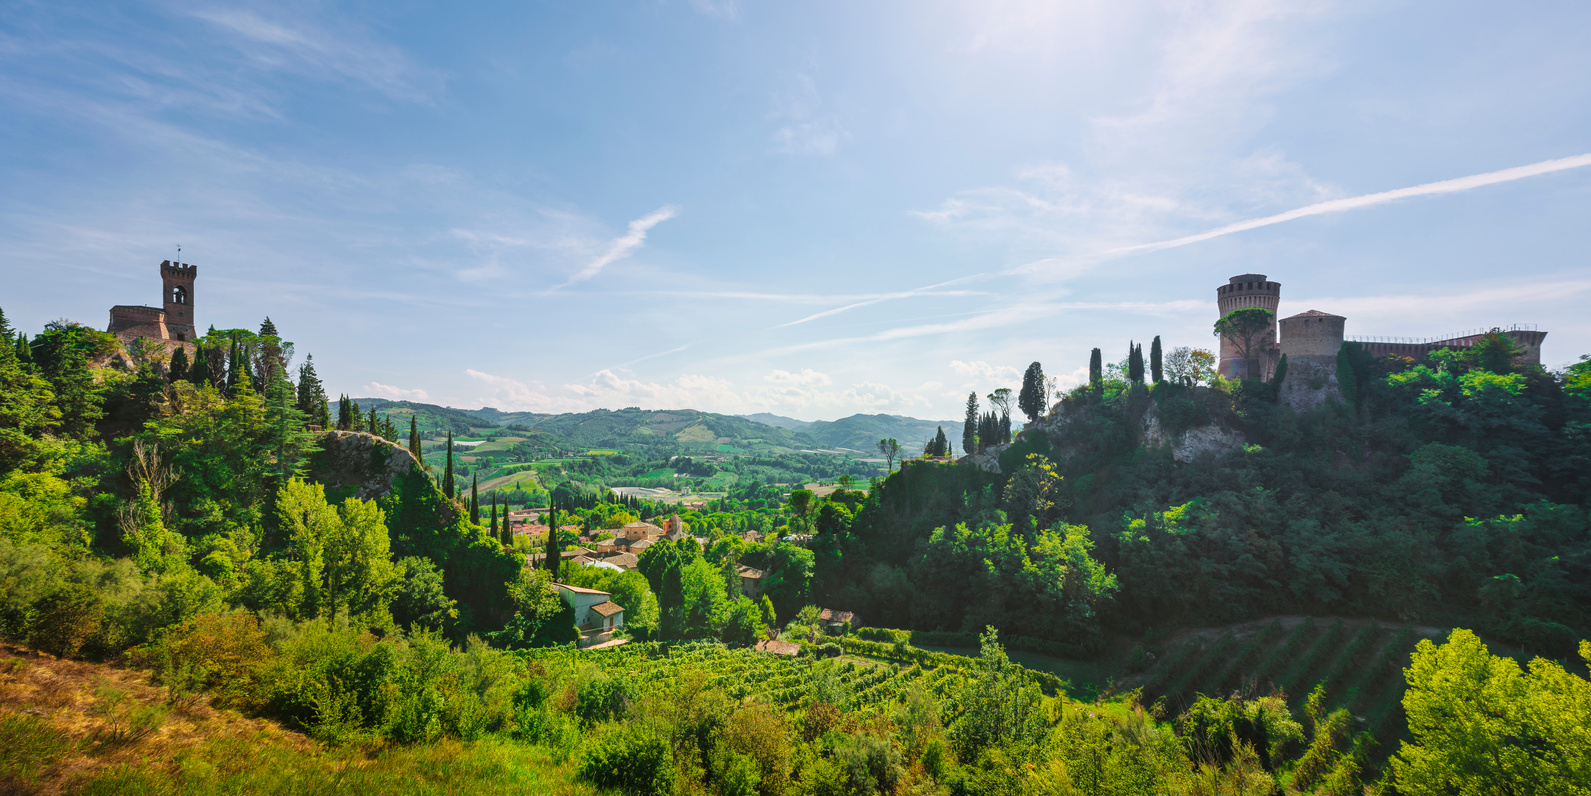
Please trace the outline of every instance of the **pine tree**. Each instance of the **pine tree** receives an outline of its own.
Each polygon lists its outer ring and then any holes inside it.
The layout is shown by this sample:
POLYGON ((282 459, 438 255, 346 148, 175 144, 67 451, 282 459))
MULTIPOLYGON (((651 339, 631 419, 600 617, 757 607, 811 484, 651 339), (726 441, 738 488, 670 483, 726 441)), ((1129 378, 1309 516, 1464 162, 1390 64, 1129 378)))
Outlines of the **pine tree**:
POLYGON ((450 499, 456 498, 457 494, 454 481, 453 462, 453 436, 450 430, 447 436, 446 458, 443 476, 443 492, 450 499))
POLYGON ((339 396, 336 428, 341 431, 348 431, 352 429, 353 424, 351 414, 351 407, 349 398, 345 393, 339 396))
POLYGON ((26 334, 18 333, 16 339, 16 355, 18 363, 25 371, 32 372, 37 369, 32 350, 32 346, 26 334))
POLYGON ((326 398, 323 384, 319 378, 313 363, 313 354, 307 356, 305 361, 298 370, 297 401, 298 409, 314 422, 322 412, 318 408, 324 405, 326 398))
POLYGON ((1158 384, 1163 382, 1162 346, 1160 336, 1156 335, 1153 339, 1150 352, 1150 370, 1153 383, 1158 384))
POLYGON ((364 416, 361 409, 356 401, 350 399, 350 408, 351 430, 357 432, 365 431, 364 424, 364 416))
POLYGON ((489 530, 492 536, 496 537, 498 533, 497 506, 497 495, 495 491, 491 493, 491 499, 489 521, 489 530))
POLYGON ((971 454, 977 451, 977 442, 979 418, 978 413, 978 400, 976 390, 969 394, 966 406, 963 434, 963 449, 966 453, 971 454))
POLYGON ((389 441, 394 441, 398 435, 397 428, 389 415, 385 415, 382 420, 382 436, 389 441))
POLYGON ((1089 373, 1090 387, 1094 392, 1098 392, 1102 386, 1102 351, 1098 348, 1094 348, 1091 352, 1089 366, 1089 373))
POLYGON ((368 419, 366 423, 366 430, 371 433, 379 436, 380 428, 380 424, 377 415, 376 409, 372 407, 369 412, 368 419))
POLYGON ((262 323, 259 330, 259 337, 279 337, 277 329, 271 319, 267 316, 262 323))
POLYGON ((173 383, 188 379, 189 361, 185 346, 179 345, 172 356, 168 368, 168 380, 173 383))
POLYGON ((478 488, 478 473, 472 475, 472 482, 470 504, 470 523, 478 527, 480 518, 478 488))
POLYGON ((424 462, 421 441, 417 426, 417 416, 411 416, 411 427, 409 433, 409 450, 414 457, 417 463, 423 466, 424 462))

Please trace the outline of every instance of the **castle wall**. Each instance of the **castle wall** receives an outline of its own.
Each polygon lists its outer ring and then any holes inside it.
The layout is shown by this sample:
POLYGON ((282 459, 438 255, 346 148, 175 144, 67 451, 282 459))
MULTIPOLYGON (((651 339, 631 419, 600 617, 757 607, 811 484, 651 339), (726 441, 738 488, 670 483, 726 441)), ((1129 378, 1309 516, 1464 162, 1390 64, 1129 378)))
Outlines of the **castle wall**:
MULTIPOLYGON (((1437 350, 1468 348, 1480 340, 1485 334, 1475 334, 1466 336, 1433 341, 1409 342, 1354 341, 1372 356, 1379 358, 1397 356, 1421 361, 1437 350)), ((1547 332, 1532 330, 1510 329, 1501 331, 1502 335, 1510 339, 1522 351, 1517 361, 1526 365, 1539 365, 1541 361, 1541 346, 1547 332)))
POLYGON ((165 314, 163 310, 152 307, 133 305, 118 305, 110 309, 110 321, 107 331, 125 339, 144 337, 164 340, 169 338, 169 333, 165 323, 165 314))

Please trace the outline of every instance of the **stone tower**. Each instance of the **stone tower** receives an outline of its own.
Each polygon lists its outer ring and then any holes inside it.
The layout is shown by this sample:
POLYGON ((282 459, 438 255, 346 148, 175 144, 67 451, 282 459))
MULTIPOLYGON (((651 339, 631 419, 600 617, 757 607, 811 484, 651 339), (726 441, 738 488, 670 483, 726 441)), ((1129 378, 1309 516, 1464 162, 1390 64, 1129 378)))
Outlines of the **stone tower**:
MULTIPOLYGON (((1279 307, 1280 283, 1268 281, 1265 274, 1244 274, 1229 278, 1229 284, 1217 287, 1218 308, 1221 318, 1235 310, 1250 308, 1262 308, 1275 313, 1279 307)), ((1246 375, 1243 371, 1245 364, 1236 347, 1223 338, 1220 342, 1219 374, 1227 378, 1236 378, 1246 375)), ((1273 355, 1271 351, 1276 342, 1276 326, 1274 318, 1271 325, 1255 342, 1254 358, 1263 370, 1273 366, 1273 355)))
POLYGON ((197 270, 195 265, 176 263, 168 260, 162 262, 160 269, 163 283, 165 323, 170 339, 178 341, 190 341, 196 337, 194 313, 194 286, 197 270))

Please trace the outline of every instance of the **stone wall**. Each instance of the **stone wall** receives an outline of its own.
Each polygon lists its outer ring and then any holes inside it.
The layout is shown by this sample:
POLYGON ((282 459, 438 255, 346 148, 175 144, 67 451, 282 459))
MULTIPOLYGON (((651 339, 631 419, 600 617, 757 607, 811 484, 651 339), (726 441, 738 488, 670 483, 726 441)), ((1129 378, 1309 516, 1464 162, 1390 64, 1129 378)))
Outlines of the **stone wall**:
POLYGON ((1287 372, 1278 392, 1278 402, 1300 412, 1310 411, 1326 404, 1344 402, 1337 376, 1336 356, 1302 356, 1295 358, 1289 354, 1287 372))

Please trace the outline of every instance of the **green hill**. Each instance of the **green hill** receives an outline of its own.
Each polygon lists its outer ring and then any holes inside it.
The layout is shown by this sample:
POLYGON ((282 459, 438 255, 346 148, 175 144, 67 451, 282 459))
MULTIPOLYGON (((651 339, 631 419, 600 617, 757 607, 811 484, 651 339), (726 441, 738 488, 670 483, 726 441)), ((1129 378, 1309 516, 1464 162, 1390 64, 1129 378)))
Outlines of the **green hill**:
POLYGON ((948 437, 959 441, 962 424, 960 420, 924 420, 897 415, 878 414, 874 415, 858 414, 832 421, 815 421, 800 431, 827 447, 845 448, 867 452, 875 450, 879 439, 893 438, 899 441, 905 450, 913 454, 921 452, 922 447, 935 436, 938 429, 942 427, 948 437))

